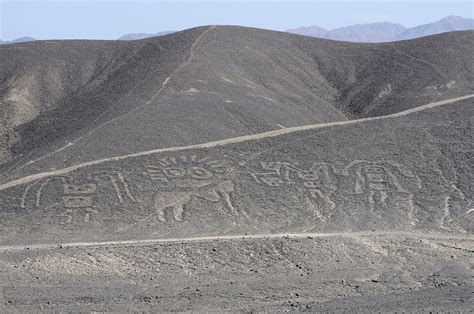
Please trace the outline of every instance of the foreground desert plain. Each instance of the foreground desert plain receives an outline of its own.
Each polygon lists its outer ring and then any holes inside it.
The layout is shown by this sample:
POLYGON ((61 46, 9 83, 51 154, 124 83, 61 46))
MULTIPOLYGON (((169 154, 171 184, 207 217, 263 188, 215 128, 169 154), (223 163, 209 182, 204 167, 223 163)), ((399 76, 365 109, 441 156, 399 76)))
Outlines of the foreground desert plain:
POLYGON ((389 44, 352 44, 253 29, 210 26, 145 40, 129 42, 57 41, 0 46, 1 110, 0 243, 0 308, 1 312, 58 311, 355 311, 470 311, 473 307, 473 187, 474 32, 456 32, 389 44))

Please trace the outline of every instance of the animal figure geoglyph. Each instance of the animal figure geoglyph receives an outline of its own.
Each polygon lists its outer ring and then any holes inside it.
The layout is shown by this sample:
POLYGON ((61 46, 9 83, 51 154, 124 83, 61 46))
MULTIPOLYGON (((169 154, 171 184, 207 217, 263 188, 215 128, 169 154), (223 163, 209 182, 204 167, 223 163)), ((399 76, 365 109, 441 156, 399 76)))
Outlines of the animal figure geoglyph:
MULTIPOLYGON (((221 203, 223 208, 227 208, 231 215, 238 216, 239 214, 232 202, 230 194, 235 191, 235 187, 232 181, 222 178, 222 174, 226 171, 222 169, 223 165, 218 161, 207 158, 199 159, 194 155, 190 156, 186 156, 170 157, 158 160, 156 165, 148 165, 145 174, 153 180, 160 181, 166 189, 157 191, 154 196, 152 201, 159 220, 163 222, 166 222, 165 212, 168 208, 172 210, 174 220, 179 221, 183 221, 183 214, 186 208, 189 207, 193 200, 200 199, 213 203, 221 203)), ((242 211, 241 214, 248 217, 246 213, 242 211)))

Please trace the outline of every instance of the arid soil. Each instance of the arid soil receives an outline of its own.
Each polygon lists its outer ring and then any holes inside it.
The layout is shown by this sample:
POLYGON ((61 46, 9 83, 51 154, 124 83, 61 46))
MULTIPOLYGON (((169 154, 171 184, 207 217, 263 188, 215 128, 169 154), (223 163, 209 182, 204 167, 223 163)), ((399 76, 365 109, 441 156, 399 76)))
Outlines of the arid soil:
POLYGON ((3 117, 9 117, 8 138, 0 181, 0 312, 145 311, 277 312, 281 311, 314 312, 469 312, 473 307, 474 198, 473 141, 474 98, 471 53, 456 59, 472 42, 473 32, 459 32, 395 43, 375 45, 340 43, 260 30, 230 27, 204 27, 157 38, 128 42, 39 42, 0 47, 0 59, 17 52, 0 72, 9 81, 26 55, 40 74, 53 63, 48 55, 55 51, 77 63, 72 68, 91 62, 91 72, 53 76, 63 83, 65 77, 75 82, 50 89, 61 94, 57 99, 44 87, 52 81, 34 78, 43 98, 36 97, 28 84, 22 84, 34 101, 10 97, 14 87, 3 86, 3 117))

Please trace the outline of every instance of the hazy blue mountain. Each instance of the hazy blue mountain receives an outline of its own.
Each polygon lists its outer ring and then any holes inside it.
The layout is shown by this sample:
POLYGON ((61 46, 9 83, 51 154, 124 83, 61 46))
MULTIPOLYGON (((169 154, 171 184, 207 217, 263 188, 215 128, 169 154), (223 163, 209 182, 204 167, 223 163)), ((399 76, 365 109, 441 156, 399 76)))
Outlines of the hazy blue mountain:
POLYGON ((403 25, 386 22, 379 22, 381 23, 360 24, 334 29, 330 31, 326 34, 325 38, 329 39, 356 42, 381 42, 393 40, 406 29, 403 25))
POLYGON ((152 37, 161 36, 173 33, 176 31, 165 31, 163 32, 159 32, 154 34, 144 33, 132 33, 124 35, 118 38, 118 40, 137 40, 152 37))
POLYGON ((0 40, 0 44, 8 44, 19 43, 32 41, 36 41, 36 39, 32 37, 20 37, 22 38, 18 38, 11 41, 6 41, 0 40))
POLYGON ((384 42, 410 39, 452 31, 469 30, 474 29, 474 19, 460 17, 458 16, 449 16, 438 21, 431 23, 405 29, 404 25, 386 22, 351 25, 350 26, 329 30, 316 26, 303 27, 286 30, 290 33, 314 37, 345 41, 358 42, 384 42))
POLYGON ((451 31, 470 30, 474 29, 474 19, 460 17, 458 16, 450 16, 433 23, 426 24, 411 28, 407 29, 397 37, 398 40, 407 39, 411 39, 451 31))
POLYGON ((300 35, 315 37, 320 38, 325 38, 325 37, 329 31, 328 30, 318 26, 311 26, 307 27, 302 27, 294 29, 291 29, 287 30, 287 32, 300 35))

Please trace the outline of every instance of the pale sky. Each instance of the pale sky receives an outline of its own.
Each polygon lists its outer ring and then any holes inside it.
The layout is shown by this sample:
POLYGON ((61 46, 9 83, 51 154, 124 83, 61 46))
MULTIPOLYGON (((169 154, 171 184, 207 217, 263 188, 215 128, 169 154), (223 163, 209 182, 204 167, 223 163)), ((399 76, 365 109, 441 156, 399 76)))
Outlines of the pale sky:
POLYGON ((195 0, 164 1, 160 0, 123 1, 111 0, 78 0, 74 1, 60 0, 32 0, 28 1, 8 0, 0 0, 0 39, 9 40, 24 36, 30 36, 39 39, 115 39, 127 33, 154 33, 170 30, 181 30, 197 26, 214 24, 225 25, 238 25, 277 30, 283 30, 304 26, 316 25, 329 29, 354 24, 387 21, 403 24, 408 27, 433 22, 449 15, 454 15, 473 18, 473 1, 410 0, 333 1, 305 0, 307 1, 237 0, 203 1, 195 0))

